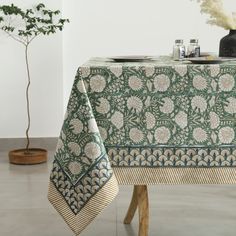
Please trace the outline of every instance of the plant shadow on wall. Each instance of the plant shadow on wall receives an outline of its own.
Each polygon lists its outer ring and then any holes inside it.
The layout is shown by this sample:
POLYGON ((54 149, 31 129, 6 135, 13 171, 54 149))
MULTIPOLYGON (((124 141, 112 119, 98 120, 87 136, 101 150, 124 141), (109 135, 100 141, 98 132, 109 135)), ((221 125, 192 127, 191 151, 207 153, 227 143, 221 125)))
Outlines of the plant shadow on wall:
POLYGON ((11 163, 18 164, 36 164, 44 162, 47 160, 47 151, 43 149, 35 148, 30 148, 30 142, 29 133, 31 121, 30 112, 30 107, 29 90, 31 82, 30 70, 29 63, 29 55, 28 57, 29 47, 34 39, 41 35, 47 36, 53 34, 55 34, 58 30, 62 32, 64 25, 70 20, 66 19, 59 18, 60 10, 53 11, 46 8, 44 4, 40 3, 35 7, 28 9, 24 10, 18 7, 13 4, 9 5, 0 5, 0 29, 6 33, 9 37, 23 45, 25 50, 25 59, 27 75, 28 82, 27 84, 26 91, 27 113, 28 123, 26 131, 26 147, 23 149, 14 150, 9 152, 9 158, 11 163))
POLYGON ((236 57, 236 12, 228 13, 224 8, 223 1, 221 0, 198 0, 196 1, 200 3, 201 13, 203 13, 207 14, 211 17, 207 21, 208 24, 215 25, 223 28, 227 30, 229 30, 229 34, 224 37, 220 40, 219 55, 219 56, 224 57, 236 57))

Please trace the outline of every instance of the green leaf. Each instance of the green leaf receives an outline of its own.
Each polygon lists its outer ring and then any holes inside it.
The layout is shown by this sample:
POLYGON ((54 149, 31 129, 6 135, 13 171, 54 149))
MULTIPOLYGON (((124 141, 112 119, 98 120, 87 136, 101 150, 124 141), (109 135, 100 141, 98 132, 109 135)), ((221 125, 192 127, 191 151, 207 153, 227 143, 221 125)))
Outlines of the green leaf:
POLYGON ((38 4, 36 7, 37 11, 39 11, 43 8, 45 8, 45 5, 42 3, 38 4))
POLYGON ((23 10, 15 5, 14 4, 8 5, 0 5, 0 21, 1 25, 0 29, 8 33, 15 32, 18 36, 21 41, 29 44, 35 37, 41 34, 44 35, 48 35, 56 33, 58 31, 62 31, 65 23, 69 23, 69 19, 60 19, 57 15, 61 14, 59 10, 52 11, 54 10, 47 9, 43 3, 39 3, 35 8, 23 10), (17 16, 17 24, 21 27, 15 27, 15 22, 11 22, 11 16, 13 15, 17 16))

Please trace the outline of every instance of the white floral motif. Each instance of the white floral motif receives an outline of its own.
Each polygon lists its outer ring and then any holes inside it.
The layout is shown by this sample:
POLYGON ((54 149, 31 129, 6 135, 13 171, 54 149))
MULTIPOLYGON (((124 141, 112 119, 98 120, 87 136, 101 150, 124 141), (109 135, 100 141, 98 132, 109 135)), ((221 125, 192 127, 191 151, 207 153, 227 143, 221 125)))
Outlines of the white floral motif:
POLYGON ((207 82, 205 78, 199 75, 195 76, 194 75, 193 82, 193 86, 198 90, 203 90, 207 88, 207 82))
POLYGON ((94 92, 102 92, 106 86, 106 82, 104 77, 100 75, 96 75, 92 77, 91 76, 90 82, 91 90, 94 92))
POLYGON ((144 136, 143 132, 137 128, 131 128, 129 132, 129 136, 131 140, 135 143, 139 143, 143 140, 144 136))
POLYGON ((235 136, 234 130, 230 127, 222 127, 219 131, 219 132, 218 136, 221 143, 230 144, 233 140, 235 136))
POLYGON ((106 129, 100 126, 98 128, 102 139, 104 142, 107 138, 107 133, 106 129))
POLYGON ((88 120, 88 127, 90 132, 95 133, 99 132, 96 121, 94 118, 92 118, 88 120))
POLYGON ((73 119, 70 121, 70 125, 71 125, 73 130, 71 131, 75 134, 78 134, 82 132, 83 130, 83 123, 78 119, 73 119))
POLYGON ((87 143, 84 149, 85 155, 89 158, 93 160, 97 158, 101 155, 101 151, 100 147, 97 143, 93 142, 89 142, 91 143, 87 143))
POLYGON ((155 131, 155 134, 154 135, 157 142, 158 143, 164 144, 167 143, 170 138, 170 134, 171 136, 169 129, 163 126, 162 127, 158 127, 155 131))
POLYGON ((170 79, 164 74, 159 74, 161 75, 157 75, 154 79, 154 86, 157 91, 163 92, 167 90, 169 88, 170 84, 170 79))
POLYGON ((73 161, 69 163, 68 167, 70 171, 73 175, 76 175, 80 173, 82 169, 80 163, 76 162, 77 161, 73 161))
POLYGON ((81 152, 81 148, 80 147, 77 143, 73 142, 69 142, 71 143, 68 143, 68 146, 71 152, 72 153, 76 155, 77 156, 79 156, 81 152))
POLYGON ((214 112, 210 112, 209 116, 210 114, 210 123, 211 129, 214 129, 218 127, 220 123, 220 120, 218 115, 214 112))
POLYGON ((134 109, 138 112, 141 112, 143 105, 143 104, 140 98, 139 98, 135 96, 130 96, 132 97, 129 97, 127 101, 127 105, 128 109, 134 109))
POLYGON ((152 129, 155 125, 156 121, 155 117, 152 113, 148 112, 146 112, 145 115, 146 121, 146 125, 147 129, 152 129))
POLYGON ((174 110, 174 104, 172 100, 170 98, 166 97, 167 98, 163 98, 162 101, 165 102, 161 105, 163 106, 160 106, 160 111, 163 113, 169 114, 170 113, 174 110))
POLYGON ((227 99, 228 103, 224 108, 226 112, 232 114, 236 113, 236 98, 232 97, 231 97, 227 99))
POLYGON ((90 72, 90 68, 88 67, 82 67, 81 70, 81 74, 83 78, 85 78, 89 76, 90 72))
POLYGON ((98 100, 100 104, 98 104, 100 105, 96 107, 97 112, 102 113, 100 114, 105 114, 109 112, 110 108, 110 104, 107 99, 103 98, 99 98, 98 100))
POLYGON ((187 65, 177 65, 174 67, 176 72, 181 76, 185 76, 187 72, 187 65))
POLYGON ((147 77, 148 75, 148 77, 153 75, 155 71, 155 69, 152 65, 151 67, 147 66, 146 68, 145 66, 145 73, 147 77))
POLYGON ((200 112, 204 112, 207 108, 207 103, 205 99, 201 96, 197 96, 193 97, 193 98, 191 102, 191 105, 193 109, 197 109, 196 108, 200 110, 200 112))
POLYGON ((122 66, 115 66, 117 67, 112 66, 111 65, 110 70, 114 75, 118 77, 122 75, 123 69, 122 71, 122 66))
POLYGON ((231 91, 233 88, 235 83, 234 78, 232 75, 228 74, 226 74, 222 75, 219 79, 219 86, 221 91, 231 91))
POLYGON ((187 114, 185 112, 181 111, 175 116, 175 120, 176 124, 177 124, 181 127, 180 128, 184 129, 187 125, 188 123, 187 114))
POLYGON ((139 90, 143 87, 143 83, 142 83, 141 79, 136 76, 130 76, 128 82, 129 85, 131 89, 135 90, 135 91, 139 90))
POLYGON ((117 111, 112 115, 111 120, 112 124, 116 126, 117 129, 121 129, 119 128, 123 127, 124 123, 124 117, 122 113, 118 111, 117 111))
POLYGON ((217 76, 220 72, 220 66, 218 65, 211 65, 210 68, 210 72, 212 77, 213 77, 217 76))
POLYGON ((194 139, 198 142, 203 142, 207 140, 207 135, 206 131, 199 127, 197 129, 196 127, 193 131, 193 135, 194 139))

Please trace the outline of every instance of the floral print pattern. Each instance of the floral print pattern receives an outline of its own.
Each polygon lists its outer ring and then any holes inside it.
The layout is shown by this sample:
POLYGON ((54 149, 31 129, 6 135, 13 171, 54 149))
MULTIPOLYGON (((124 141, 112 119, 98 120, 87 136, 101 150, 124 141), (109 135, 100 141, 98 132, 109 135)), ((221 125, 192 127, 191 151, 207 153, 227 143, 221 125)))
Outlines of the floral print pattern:
POLYGON ((236 128, 235 124, 236 104, 236 66, 228 64, 214 65, 201 65, 183 64, 169 61, 148 63, 117 63, 99 61, 91 61, 79 68, 70 97, 64 122, 58 142, 51 179, 57 189, 65 199, 75 215, 86 203, 111 177, 113 173, 109 161, 115 166, 126 162, 130 165, 146 166, 169 167, 182 166, 180 167, 199 166, 209 167, 216 166, 236 166, 235 155, 232 157, 233 150, 224 148, 233 148, 236 144, 235 136, 236 128), (114 154, 118 152, 116 163, 114 154), (138 146, 140 148, 139 153, 135 151, 138 146), (113 149, 112 153, 108 151, 109 147, 113 149), (122 147, 128 150, 120 152, 122 147), (135 162, 130 161, 131 155, 135 162), (64 190, 68 188, 69 194, 64 190), (204 147, 201 151, 198 147, 204 147))

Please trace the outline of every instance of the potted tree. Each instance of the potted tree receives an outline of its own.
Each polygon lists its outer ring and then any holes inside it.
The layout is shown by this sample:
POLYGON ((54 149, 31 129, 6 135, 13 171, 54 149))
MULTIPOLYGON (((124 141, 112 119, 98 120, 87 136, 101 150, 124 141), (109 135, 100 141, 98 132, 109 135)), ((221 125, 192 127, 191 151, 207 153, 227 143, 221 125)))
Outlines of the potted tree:
POLYGON ((31 121, 30 112, 30 103, 29 92, 31 80, 29 64, 29 57, 28 53, 30 48, 30 46, 34 39, 41 35, 47 36, 53 34, 55 34, 58 30, 62 31, 65 23, 70 21, 67 19, 62 19, 57 16, 60 14, 60 10, 53 11, 46 8, 44 4, 40 3, 34 8, 24 10, 18 7, 13 4, 9 5, 0 5, 0 29, 5 32, 8 36, 19 43, 24 46, 25 60, 26 64, 27 78, 28 81, 26 89, 26 98, 27 110, 28 124, 26 130, 26 148, 14 150, 9 152, 9 162, 16 164, 36 164, 44 162, 47 160, 47 151, 43 149, 35 148, 30 148, 30 142, 29 133, 31 121))

